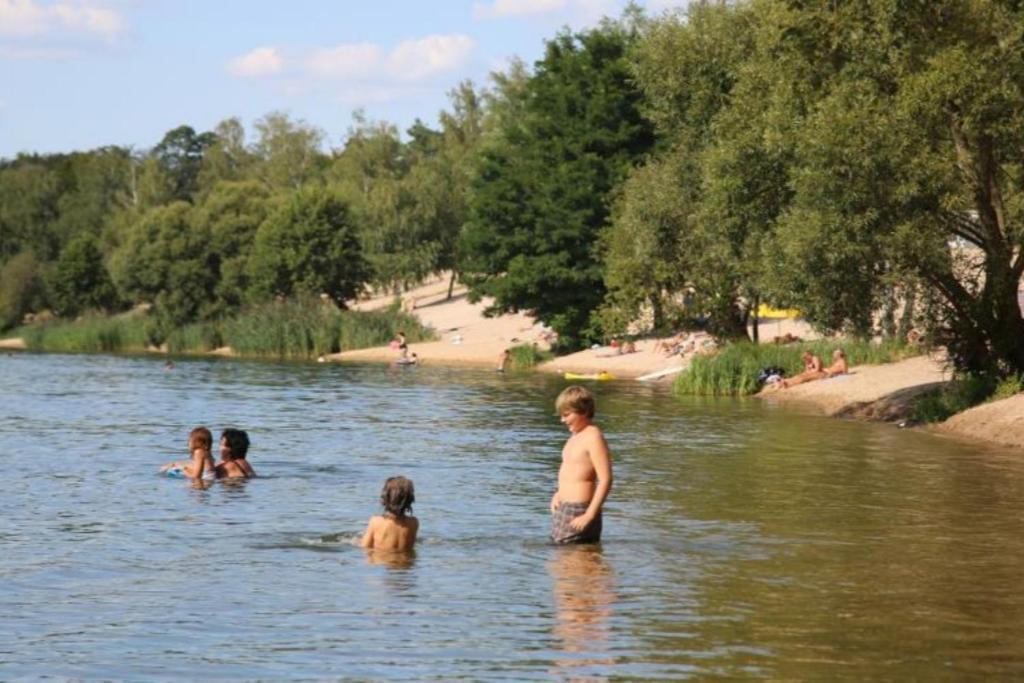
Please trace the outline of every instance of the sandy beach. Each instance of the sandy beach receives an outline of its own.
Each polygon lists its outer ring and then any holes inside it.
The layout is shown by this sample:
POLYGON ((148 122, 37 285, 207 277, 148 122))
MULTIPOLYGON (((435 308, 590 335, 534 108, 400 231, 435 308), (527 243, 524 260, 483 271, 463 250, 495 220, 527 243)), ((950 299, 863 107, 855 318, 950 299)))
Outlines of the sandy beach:
MULTIPOLYGON (((518 345, 536 343, 541 350, 548 350, 549 344, 543 339, 541 324, 527 315, 520 313, 488 318, 482 313, 490 302, 469 303, 464 285, 455 286, 451 300, 447 298, 448 280, 442 277, 433 279, 399 297, 408 311, 417 316, 423 324, 434 329, 440 338, 437 342, 409 343, 409 353, 416 353, 421 363, 486 367, 496 367, 502 350, 518 345)), ((670 358, 654 350, 655 340, 640 340, 635 353, 621 354, 610 348, 590 349, 562 357, 540 365, 537 369, 547 372, 588 374, 607 372, 620 379, 634 379, 650 373, 666 371, 665 379, 684 367, 684 360, 678 356, 670 358)), ((352 361, 391 362, 397 358, 397 352, 386 346, 340 352, 325 357, 325 361, 352 361)), ((386 307, 394 302, 395 295, 385 295, 354 302, 351 307, 360 310, 373 310, 386 307)))

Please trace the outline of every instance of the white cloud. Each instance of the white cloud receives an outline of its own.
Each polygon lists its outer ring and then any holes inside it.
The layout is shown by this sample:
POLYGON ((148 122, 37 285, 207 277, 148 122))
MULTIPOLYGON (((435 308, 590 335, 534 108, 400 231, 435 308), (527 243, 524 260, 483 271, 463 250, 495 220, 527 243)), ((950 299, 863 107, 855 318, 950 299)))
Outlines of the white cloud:
POLYGON ((435 35, 403 41, 388 52, 375 43, 353 43, 318 49, 305 53, 288 56, 275 47, 261 47, 231 60, 226 69, 236 76, 253 77, 277 75, 286 71, 302 73, 306 78, 320 81, 333 80, 354 83, 373 81, 377 83, 418 81, 456 68, 465 62, 476 46, 476 42, 465 34, 435 35))
POLYGON ((284 59, 278 50, 272 47, 261 47, 233 59, 227 65, 228 72, 236 76, 249 77, 257 77, 278 74, 284 69, 284 59))
POLYGON ((377 45, 370 43, 357 43, 337 46, 333 48, 316 50, 306 63, 306 69, 314 75, 325 77, 341 77, 356 76, 376 68, 381 60, 381 50, 377 45))
POLYGON ((480 19, 494 19, 537 15, 550 13, 565 9, 569 4, 569 0, 495 0, 489 4, 480 2, 473 4, 473 17, 480 19))
POLYGON ((466 35, 433 35, 420 39, 403 41, 387 56, 387 70, 392 76, 407 80, 416 80, 450 70, 462 64, 475 47, 475 41, 466 35))
POLYGON ((8 35, 28 37, 44 35, 59 32, 72 32, 98 35, 107 39, 112 39, 122 32, 125 27, 124 20, 117 12, 88 1, 72 2, 60 2, 44 4, 35 0, 0 0, 0 35, 8 35))

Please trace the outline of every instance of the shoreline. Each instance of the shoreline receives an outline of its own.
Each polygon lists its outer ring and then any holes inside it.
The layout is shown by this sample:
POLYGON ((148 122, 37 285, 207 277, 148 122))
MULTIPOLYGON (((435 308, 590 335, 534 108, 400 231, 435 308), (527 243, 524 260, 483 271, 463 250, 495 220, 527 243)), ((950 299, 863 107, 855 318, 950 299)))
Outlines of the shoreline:
MULTIPOLYGON (((409 343, 409 353, 415 353, 424 365, 488 368, 495 369, 503 349, 533 343, 542 351, 549 350, 542 324, 521 312, 486 318, 484 313, 489 301, 469 302, 465 286, 457 285, 448 298, 449 280, 438 276, 398 297, 404 309, 437 332, 438 341, 409 343)), ((849 374, 756 394, 759 400, 798 405, 833 417, 904 424, 909 417, 913 398, 949 382, 951 375, 942 354, 913 357, 891 364, 853 366, 849 374)), ((620 353, 608 347, 584 350, 542 363, 531 369, 545 373, 588 375, 607 373, 617 380, 643 380, 667 384, 689 365, 689 357, 667 356, 654 349, 659 339, 638 339, 635 353, 620 353)), ((1010 398, 982 404, 951 417, 946 422, 917 428, 952 438, 1018 448, 1024 447, 1024 393, 1010 398)), ((398 353, 386 345, 331 354, 318 359, 324 362, 352 362, 393 363, 398 353)), ((792 335, 808 339, 815 335, 800 321, 782 320, 762 325, 762 338, 768 340, 773 336, 792 335)), ((374 310, 394 304, 395 295, 383 295, 351 303, 354 310, 374 310)), ((0 350, 23 350, 27 347, 21 338, 0 339, 0 350)), ((209 352, 210 356, 236 356, 226 347, 209 352)))

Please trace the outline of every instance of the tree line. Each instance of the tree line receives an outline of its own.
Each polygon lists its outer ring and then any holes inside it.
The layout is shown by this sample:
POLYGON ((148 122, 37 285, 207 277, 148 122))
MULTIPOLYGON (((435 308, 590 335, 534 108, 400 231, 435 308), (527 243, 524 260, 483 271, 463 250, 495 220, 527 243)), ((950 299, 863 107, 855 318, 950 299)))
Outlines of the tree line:
POLYGON ((625 330, 630 320, 645 319, 655 331, 700 324, 722 338, 743 338, 760 304, 796 308, 819 329, 865 336, 924 330, 967 372, 1000 376, 1024 373, 1024 327, 1017 294, 1024 267, 1024 143, 1024 8, 1015 0, 850 1, 744 0, 692 2, 686 11, 647 17, 635 6, 589 30, 558 32, 532 66, 516 61, 481 90, 466 82, 455 88, 436 128, 418 121, 405 132, 357 114, 342 146, 325 152, 323 131, 275 112, 256 122, 253 141, 233 118, 204 133, 180 126, 145 153, 116 147, 63 155, 23 155, 0 164, 0 324, 14 326, 25 312, 49 308, 64 316, 152 301, 156 333, 188 321, 225 316, 261 299, 325 293, 341 305, 369 284, 400 289, 441 271, 455 272, 475 298, 492 297, 491 312, 529 310, 559 331, 561 345, 574 348, 625 330))

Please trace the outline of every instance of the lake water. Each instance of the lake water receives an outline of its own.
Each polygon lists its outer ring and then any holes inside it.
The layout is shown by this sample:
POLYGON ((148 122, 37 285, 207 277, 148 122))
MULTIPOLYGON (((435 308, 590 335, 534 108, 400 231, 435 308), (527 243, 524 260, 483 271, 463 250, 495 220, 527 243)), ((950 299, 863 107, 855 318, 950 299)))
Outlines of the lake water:
POLYGON ((662 388, 615 382, 596 384, 599 417, 613 452, 616 483, 606 510, 604 542, 598 547, 556 548, 546 542, 549 503, 565 433, 551 405, 565 381, 539 374, 501 376, 485 371, 182 359, 168 372, 159 358, 15 354, 0 356, 0 463, 0 679, 251 679, 564 680, 572 679, 975 680, 1024 677, 1024 458, 1016 451, 964 445, 927 434, 802 414, 754 400, 679 400, 662 388), (247 428, 257 480, 200 490, 155 474, 162 462, 187 457, 187 433, 198 424, 247 428), (377 564, 353 543, 376 506, 381 483, 395 473, 415 481, 422 540, 406 563, 377 564))

